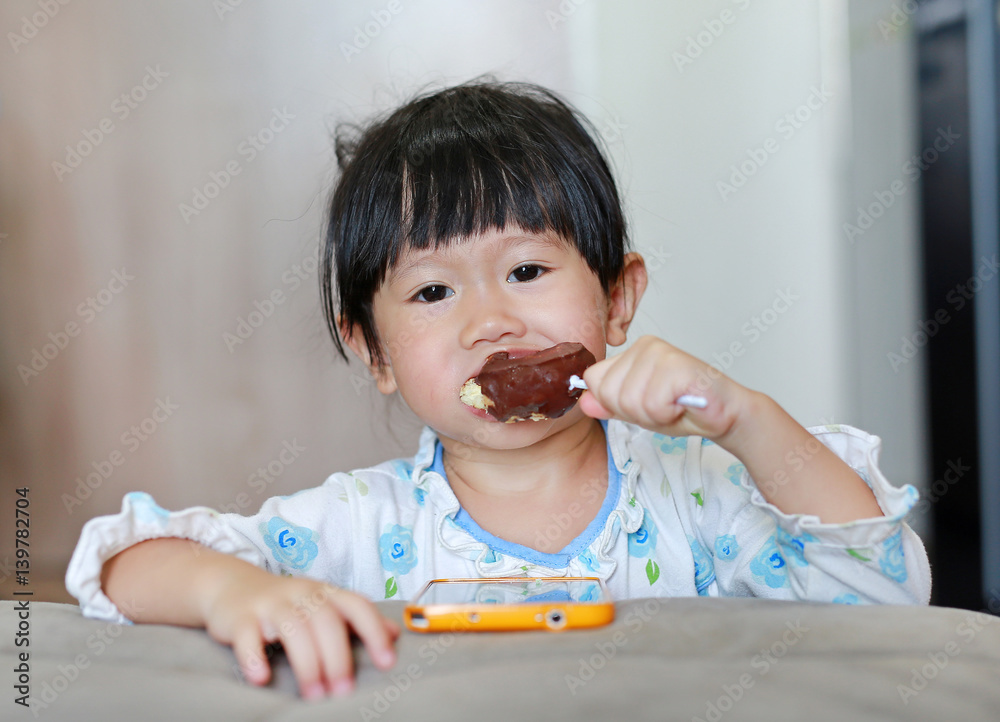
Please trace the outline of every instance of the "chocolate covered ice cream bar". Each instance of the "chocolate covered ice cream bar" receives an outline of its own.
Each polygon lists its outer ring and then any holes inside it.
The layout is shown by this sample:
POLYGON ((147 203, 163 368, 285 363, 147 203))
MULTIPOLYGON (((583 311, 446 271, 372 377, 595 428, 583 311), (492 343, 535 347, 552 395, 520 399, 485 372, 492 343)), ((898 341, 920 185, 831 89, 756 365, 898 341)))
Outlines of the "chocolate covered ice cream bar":
POLYGON ((594 355, 581 344, 566 342, 528 356, 512 359, 507 352, 498 352, 490 356, 477 376, 467 381, 461 389, 461 402, 473 407, 484 410, 497 420, 507 422, 554 419, 563 415, 574 405, 583 391, 579 388, 570 388, 569 380, 571 375, 582 375, 585 369, 596 362, 594 355))

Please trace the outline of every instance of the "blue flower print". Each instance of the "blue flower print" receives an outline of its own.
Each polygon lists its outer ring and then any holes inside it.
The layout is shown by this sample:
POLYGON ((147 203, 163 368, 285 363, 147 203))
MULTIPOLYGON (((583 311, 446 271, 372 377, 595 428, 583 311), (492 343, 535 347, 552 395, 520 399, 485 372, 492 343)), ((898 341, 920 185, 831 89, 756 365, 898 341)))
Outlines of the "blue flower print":
POLYGON ((677 437, 667 436, 660 434, 654 434, 653 439, 659 446, 660 451, 666 454, 682 453, 686 450, 687 444, 687 437, 677 437))
POLYGON ((391 462, 394 473, 401 479, 411 479, 413 468, 412 464, 408 461, 400 459, 396 459, 391 462))
POLYGON ((895 581, 901 583, 906 581, 908 575, 906 569, 902 544, 902 533, 899 529, 882 543, 882 554, 879 560, 879 564, 882 571, 886 576, 895 581))
POLYGON ((687 539, 692 552, 695 569, 695 581, 696 589, 699 595, 704 595, 708 586, 715 577, 714 566, 710 557, 700 542, 700 541, 688 535, 687 539))
POLYGON ((859 604, 859 599, 857 595, 852 593, 846 593, 838 596, 831 601, 836 604, 855 605, 859 604))
POLYGON ((740 550, 740 547, 734 535, 723 535, 716 538, 715 547, 715 557, 720 560, 727 561, 731 561, 736 558, 740 550))
POLYGON ((742 477, 746 472, 745 466, 741 463, 734 463, 729 466, 723 476, 728 479, 734 486, 740 486, 742 477))
POLYGON ((580 602, 587 602, 600 600, 600 587, 596 584, 590 584, 580 596, 578 600, 580 602))
POLYGON ((381 535, 379 543, 381 562, 384 569, 396 575, 405 574, 415 567, 417 560, 417 549, 412 534, 412 528, 394 525, 381 535))
POLYGON ((503 559, 503 555, 489 548, 486 553, 482 559, 483 563, 489 564, 501 562, 503 559))
POLYGON ((592 552, 588 549, 581 553, 578 557, 582 564, 586 567, 588 571, 595 572, 599 570, 599 564, 594 557, 592 552))
POLYGON ((413 495, 415 499, 418 506, 424 506, 426 496, 426 492, 423 488, 419 487, 414 487, 413 495))
POLYGON ((758 555, 751 561, 749 568, 755 578, 772 588, 780 588, 789 586, 787 574, 787 565, 785 560, 778 548, 775 536, 771 535, 765 543, 758 555))
POLYGON ((781 551, 786 558, 797 566, 807 566, 808 562, 805 558, 804 551, 806 542, 816 541, 816 537, 805 531, 800 537, 794 537, 784 530, 779 527, 776 534, 776 541, 781 551))
POLYGON ((259 530, 264 540, 278 564, 292 569, 307 570, 318 554, 318 534, 310 529, 293 525, 280 517, 274 516, 266 523, 259 524, 259 530))
POLYGON ((131 503, 133 514, 138 522, 145 524, 156 524, 161 526, 165 526, 167 522, 169 514, 168 512, 156 504, 152 496, 144 492, 130 492, 125 496, 131 503))
POLYGON ((656 544, 658 530, 651 517, 649 510, 644 507, 643 510, 644 514, 642 523, 638 529, 628 535, 628 552, 630 556, 640 558, 651 556, 656 544))

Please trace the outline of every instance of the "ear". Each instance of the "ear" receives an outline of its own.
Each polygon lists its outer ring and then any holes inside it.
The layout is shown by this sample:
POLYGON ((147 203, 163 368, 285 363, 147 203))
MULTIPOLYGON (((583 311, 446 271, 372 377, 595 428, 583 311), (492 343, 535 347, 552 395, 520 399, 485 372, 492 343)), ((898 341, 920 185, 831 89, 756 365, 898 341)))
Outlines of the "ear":
POLYGON ((631 252, 626 255, 622 274, 609 293, 609 306, 607 322, 605 331, 608 345, 619 346, 626 341, 627 330, 633 319, 639 302, 647 286, 648 278, 644 260, 639 253, 631 252))
POLYGON ((375 365, 360 326, 356 324, 352 327, 348 327, 342 319, 338 316, 338 326, 342 340, 362 362, 365 366, 380 392, 387 395, 395 392, 397 388, 391 366, 387 363, 380 366, 375 365))

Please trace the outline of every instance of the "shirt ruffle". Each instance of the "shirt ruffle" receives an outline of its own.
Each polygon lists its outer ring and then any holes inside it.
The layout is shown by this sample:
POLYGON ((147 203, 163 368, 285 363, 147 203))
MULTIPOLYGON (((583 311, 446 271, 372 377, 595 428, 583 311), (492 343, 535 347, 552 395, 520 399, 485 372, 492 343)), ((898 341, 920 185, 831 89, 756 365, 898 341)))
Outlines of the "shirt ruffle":
POLYGON ((118 514, 99 517, 90 520, 85 525, 68 567, 65 582, 67 590, 78 599, 84 616, 124 624, 132 623, 104 593, 101 586, 101 574, 104 563, 128 547, 151 539, 172 537, 188 539, 225 554, 229 554, 261 567, 265 567, 265 557, 247 539, 220 520, 217 512, 206 507, 194 507, 170 513, 158 506, 151 495, 143 492, 132 492, 123 497, 122 508, 118 514))
POLYGON ((766 500, 761 492, 745 473, 740 485, 750 493, 751 504, 767 511, 774 518, 779 527, 794 538, 809 534, 816 536, 821 544, 844 548, 866 547, 879 544, 896 531, 920 497, 917 491, 912 485, 892 486, 877 465, 882 439, 847 425, 809 427, 810 433, 858 473, 871 489, 884 515, 842 523, 823 523, 818 516, 807 514, 788 514, 766 500))

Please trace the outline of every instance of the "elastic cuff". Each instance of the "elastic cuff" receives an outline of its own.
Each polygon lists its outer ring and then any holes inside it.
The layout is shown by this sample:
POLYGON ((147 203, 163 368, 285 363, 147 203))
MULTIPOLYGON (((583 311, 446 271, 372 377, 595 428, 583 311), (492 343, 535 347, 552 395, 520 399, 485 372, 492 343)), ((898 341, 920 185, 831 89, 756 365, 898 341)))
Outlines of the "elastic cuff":
POLYGON ((104 593, 101 587, 101 574, 104 563, 126 548, 150 539, 174 537, 188 539, 219 552, 229 554, 260 567, 265 567, 265 558, 246 538, 223 523, 217 512, 206 507, 194 507, 176 512, 168 512, 157 505, 149 494, 142 492, 131 492, 123 498, 122 509, 119 514, 96 517, 85 524, 67 570, 65 582, 67 590, 78 600, 83 616, 121 623, 131 622, 104 593))
POLYGON ((881 445, 879 438, 847 425, 832 425, 808 428, 810 433, 852 468, 871 489, 884 515, 842 523, 823 523, 818 516, 807 514, 787 514, 766 500, 758 488, 745 476, 741 483, 750 493, 752 504, 769 512, 776 520, 779 527, 795 538, 807 533, 814 533, 823 545, 847 548, 868 547, 882 542, 900 527, 903 520, 919 499, 918 491, 910 485, 899 487, 891 485, 878 467, 878 457, 881 445))

